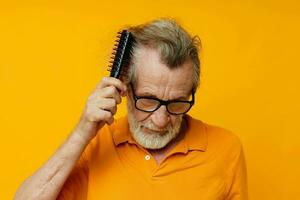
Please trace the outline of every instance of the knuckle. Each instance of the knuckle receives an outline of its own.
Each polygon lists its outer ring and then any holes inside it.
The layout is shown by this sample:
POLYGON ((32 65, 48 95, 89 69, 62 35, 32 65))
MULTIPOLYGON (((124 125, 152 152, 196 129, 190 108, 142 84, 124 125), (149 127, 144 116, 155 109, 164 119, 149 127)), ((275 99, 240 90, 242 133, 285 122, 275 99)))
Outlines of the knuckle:
POLYGON ((111 102, 112 106, 116 106, 117 102, 116 103, 116 99, 111 99, 111 102))
POLYGON ((97 88, 102 88, 104 84, 105 85, 108 81, 108 77, 103 77, 97 86, 97 88))
POLYGON ((117 88, 116 90, 115 86, 112 85, 110 86, 109 87, 111 93, 116 93, 117 92, 117 88))

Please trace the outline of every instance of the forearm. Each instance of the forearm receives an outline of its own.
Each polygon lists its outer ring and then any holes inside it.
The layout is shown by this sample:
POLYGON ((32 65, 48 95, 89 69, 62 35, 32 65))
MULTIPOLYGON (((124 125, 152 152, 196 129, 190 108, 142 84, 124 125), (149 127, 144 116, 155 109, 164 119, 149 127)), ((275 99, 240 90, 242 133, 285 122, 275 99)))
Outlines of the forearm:
POLYGON ((76 129, 69 137, 66 141, 46 163, 34 174, 26 180, 24 182, 17 191, 14 199, 19 200, 28 199, 33 200, 37 199, 42 200, 51 200, 56 199, 63 185, 70 174, 76 163, 79 158, 84 150, 89 141, 80 135, 83 135, 76 129))
POLYGON ((103 127, 105 123, 109 124, 113 123, 114 118, 113 117, 117 109, 117 104, 121 103, 121 93, 126 96, 126 86, 120 80, 110 77, 106 77, 101 80, 94 91, 88 99, 86 106, 79 122, 74 130, 66 141, 46 163, 46 164, 24 182, 17 191, 14 200, 55 200, 62 188, 88 143, 96 136, 98 130, 99 130, 103 127))

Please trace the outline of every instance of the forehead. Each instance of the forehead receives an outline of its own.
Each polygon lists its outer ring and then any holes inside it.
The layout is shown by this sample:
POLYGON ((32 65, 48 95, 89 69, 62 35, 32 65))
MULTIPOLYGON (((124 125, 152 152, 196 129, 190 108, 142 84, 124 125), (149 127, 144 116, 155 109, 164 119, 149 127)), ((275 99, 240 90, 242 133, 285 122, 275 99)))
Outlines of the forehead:
POLYGON ((140 48, 135 58, 136 71, 137 85, 137 92, 144 92, 156 95, 157 96, 162 96, 172 98, 172 97, 185 96, 189 95, 192 89, 193 81, 193 63, 189 60, 181 65, 175 68, 171 69, 165 64, 161 61, 159 53, 155 49, 151 48, 140 48))

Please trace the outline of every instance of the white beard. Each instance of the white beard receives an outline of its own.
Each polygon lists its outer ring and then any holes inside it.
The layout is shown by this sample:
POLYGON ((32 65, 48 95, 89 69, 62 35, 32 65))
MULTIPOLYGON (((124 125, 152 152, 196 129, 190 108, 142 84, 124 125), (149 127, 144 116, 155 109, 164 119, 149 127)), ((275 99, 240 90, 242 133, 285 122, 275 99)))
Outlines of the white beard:
POLYGON ((179 134, 181 126, 182 120, 182 116, 178 116, 174 126, 173 128, 170 124, 165 128, 161 129, 156 127, 154 123, 150 121, 146 123, 138 122, 137 121, 133 115, 133 112, 132 107, 128 101, 128 117, 129 127, 132 135, 136 142, 143 147, 147 149, 160 149, 164 147, 179 134), (151 133, 147 133, 142 130, 142 128, 145 128, 150 129, 151 133))

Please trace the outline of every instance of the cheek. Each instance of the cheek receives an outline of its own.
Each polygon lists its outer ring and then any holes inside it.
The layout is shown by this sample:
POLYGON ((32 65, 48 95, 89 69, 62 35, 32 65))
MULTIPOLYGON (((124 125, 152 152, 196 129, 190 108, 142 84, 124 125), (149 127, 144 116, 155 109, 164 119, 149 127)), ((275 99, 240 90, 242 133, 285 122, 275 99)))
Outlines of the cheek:
POLYGON ((177 123, 181 122, 180 121, 181 116, 171 115, 170 116, 170 122, 173 128, 174 127, 175 127, 177 123))
POLYGON ((134 108, 133 113, 137 122, 144 122, 148 119, 151 114, 152 113, 148 113, 140 111, 134 108))

